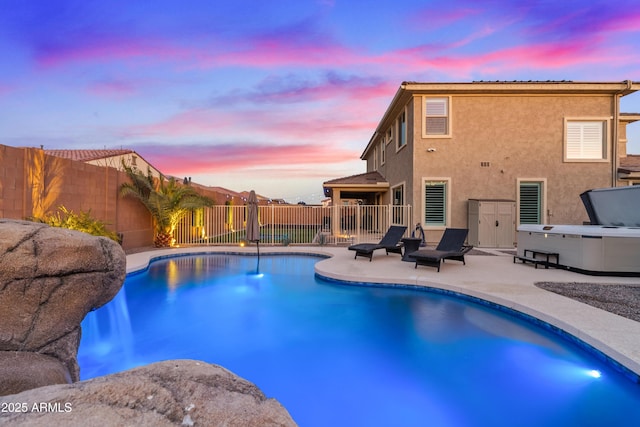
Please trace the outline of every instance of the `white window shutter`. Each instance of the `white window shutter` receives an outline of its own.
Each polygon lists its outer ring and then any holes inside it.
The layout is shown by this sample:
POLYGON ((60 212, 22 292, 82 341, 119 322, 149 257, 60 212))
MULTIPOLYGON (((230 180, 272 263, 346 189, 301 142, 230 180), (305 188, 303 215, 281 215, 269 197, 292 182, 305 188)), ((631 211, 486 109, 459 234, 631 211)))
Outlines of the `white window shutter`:
POLYGON ((447 100, 443 98, 435 98, 433 99, 426 99, 426 116, 447 116, 447 100))
POLYGON ((432 135, 447 135, 447 117, 426 117, 426 124, 427 134, 432 135))
POLYGON ((604 124, 600 121, 571 121, 567 123, 567 134, 566 155, 567 159, 588 159, 595 160, 604 158, 604 124))
POLYGON ((449 130, 448 127, 448 98, 426 98, 425 103, 425 131, 427 135, 447 135, 449 130))
POLYGON ((586 122, 583 126, 583 133, 582 137, 583 143, 583 158, 590 159, 603 159, 603 127, 602 123, 596 122, 586 122))

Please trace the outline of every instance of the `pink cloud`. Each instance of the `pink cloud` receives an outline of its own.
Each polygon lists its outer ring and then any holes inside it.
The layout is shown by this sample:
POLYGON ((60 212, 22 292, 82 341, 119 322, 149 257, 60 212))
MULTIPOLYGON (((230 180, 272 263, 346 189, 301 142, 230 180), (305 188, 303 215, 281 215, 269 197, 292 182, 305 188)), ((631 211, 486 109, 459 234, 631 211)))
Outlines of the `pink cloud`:
POLYGON ((70 63, 100 63, 136 59, 140 61, 147 61, 151 64, 158 62, 174 62, 185 68, 216 68, 222 66, 274 67, 291 66, 322 66, 331 67, 341 64, 350 64, 361 62, 362 58, 355 52, 300 25, 294 28, 286 29, 274 34, 232 37, 224 39, 224 43, 215 41, 212 37, 191 39, 186 42, 158 36, 103 35, 97 36, 85 35, 80 39, 65 43, 43 43, 36 51, 36 61, 43 68, 60 66, 70 63))
POLYGON ((640 32, 640 12, 635 8, 622 11, 621 13, 606 20, 602 23, 602 28, 607 31, 624 32, 630 31, 635 32, 640 32))
MULTIPOLYGON (((281 134, 291 138, 315 142, 330 139, 346 139, 348 135, 358 136, 363 135, 366 140, 377 126, 377 122, 375 114, 345 115, 339 118, 331 117, 307 117, 303 119, 304 115, 290 117, 287 119, 274 120, 263 125, 264 130, 275 135, 281 134)), ((366 144, 367 140, 362 142, 366 144)))
POLYGON ((198 57, 198 51, 191 47, 184 47, 159 37, 137 38, 133 37, 115 36, 96 37, 84 36, 81 42, 62 44, 51 44, 40 47, 36 53, 36 61, 42 67, 46 68, 60 66, 70 63, 101 63, 113 61, 136 59, 154 61, 171 61, 184 60, 194 57, 198 57))
POLYGON ((425 74, 433 71, 457 78, 466 78, 479 74, 510 73, 516 70, 537 71, 606 63, 619 64, 630 61, 633 56, 624 42, 616 41, 614 37, 624 37, 623 33, 640 30, 640 13, 634 9, 613 8, 604 3, 585 4, 580 7, 567 7, 562 3, 526 4, 515 6, 509 2, 494 2, 493 8, 477 9, 475 3, 463 2, 454 10, 447 7, 441 10, 426 9, 416 15, 415 21, 422 23, 422 27, 432 31, 434 22, 456 28, 450 32, 460 37, 452 42, 430 43, 388 52, 374 59, 378 63, 403 63, 407 72, 425 74), (498 42, 488 49, 484 46, 473 51, 460 49, 466 46, 473 46, 485 38, 498 42))
POLYGON ((599 47, 593 40, 574 40, 564 43, 546 43, 525 45, 508 48, 482 55, 475 58, 478 65, 499 65, 501 69, 519 69, 533 67, 540 69, 554 69, 617 60, 619 54, 615 49, 599 47))
POLYGON ((376 127, 375 119, 382 115, 384 106, 397 90, 399 82, 370 81, 353 77, 341 78, 331 76, 325 81, 314 85, 305 81, 291 84, 287 81, 263 82, 256 88, 244 92, 233 90, 228 94, 209 100, 207 108, 196 108, 178 113, 158 122, 129 127, 123 132, 123 136, 205 137, 219 141, 225 135, 240 137, 254 134, 268 140, 289 141, 296 139, 316 141, 345 136, 349 132, 370 132, 376 127), (300 102, 303 106, 293 111, 286 107, 264 108, 265 103, 285 103, 300 102), (245 103, 247 108, 229 108, 237 103, 245 103), (367 108, 374 114, 362 114, 367 108), (380 112, 376 115, 375 105, 380 112))
POLYGON ((232 50, 208 58, 204 65, 228 65, 272 68, 276 67, 295 66, 308 67, 315 66, 332 67, 357 63, 361 61, 360 55, 352 50, 338 44, 297 41, 295 37, 289 39, 267 38, 255 38, 238 45, 232 50))
POLYGON ((112 38, 91 43, 69 46, 59 46, 42 49, 36 54, 36 62, 43 68, 59 67, 74 63, 98 64, 116 61, 136 61, 130 66, 154 65, 160 62, 169 62, 182 69, 208 69, 233 66, 267 68, 294 67, 322 67, 331 68, 343 66, 364 65, 372 63, 367 55, 337 44, 311 41, 303 42, 290 40, 268 39, 228 40, 223 47, 210 44, 200 46, 196 43, 186 47, 162 39, 146 40, 112 38))
POLYGON ((389 86, 388 82, 354 76, 340 76, 335 73, 329 73, 322 82, 317 83, 313 81, 299 80, 287 81, 271 78, 264 81, 259 85, 255 92, 249 94, 249 98, 259 101, 290 102, 301 101, 310 102, 308 101, 342 98, 352 99, 357 95, 363 98, 370 98, 388 94, 389 86))
POLYGON ((138 90, 138 85, 132 81, 120 80, 101 80, 93 83, 89 85, 88 90, 90 93, 101 96, 120 98, 135 94, 138 90))
POLYGON ((277 146, 262 144, 245 144, 210 145, 212 146, 197 145, 185 147, 168 146, 142 146, 137 150, 156 167, 164 173, 169 175, 182 176, 191 174, 220 173, 270 167, 287 167, 293 165, 311 165, 334 164, 357 159, 360 153, 356 151, 328 145, 324 146, 310 145, 283 145, 277 146))
POLYGON ((480 11, 476 9, 468 7, 457 7, 450 10, 441 10, 430 8, 411 13, 408 20, 414 30, 423 30, 426 26, 430 31, 452 25, 458 22, 463 21, 480 13, 480 11))
POLYGON ((133 126, 124 131, 124 136, 151 136, 155 135, 172 136, 194 136, 206 134, 211 135, 216 135, 238 129, 239 121, 246 116, 237 113, 200 109, 196 109, 179 113, 165 120, 153 124, 133 126))
POLYGON ((584 37, 560 42, 545 42, 526 44, 496 49, 488 52, 474 54, 449 54, 432 46, 421 46, 409 49, 396 51, 378 59, 381 62, 387 62, 402 63, 407 72, 416 72, 437 71, 455 78, 466 78, 470 76, 500 70, 500 72, 512 72, 516 70, 554 70, 559 68, 604 63, 617 63, 622 59, 628 59, 631 55, 628 51, 620 50, 603 45, 597 37, 588 38, 584 37))
MULTIPOLYGON (((309 19, 284 28, 277 28, 268 33, 251 35, 233 34, 224 39, 214 38, 215 34, 198 35, 187 40, 161 35, 136 36, 126 32, 122 35, 84 34, 61 43, 44 42, 36 52, 36 60, 43 67, 58 66, 73 62, 98 63, 112 61, 137 60, 136 65, 169 61, 183 68, 214 68, 232 66, 272 68, 287 67, 321 67, 332 68, 349 66, 364 67, 370 66, 387 67, 393 63, 386 60, 398 56, 398 52, 389 51, 381 55, 374 55, 360 49, 343 44, 336 40, 326 31, 318 30, 318 23, 309 19)), ((476 3, 466 1, 453 7, 447 6, 443 9, 428 8, 413 12, 410 20, 412 29, 431 32, 447 27, 456 27, 442 34, 434 34, 433 41, 459 34, 459 40, 431 46, 431 57, 441 57, 447 51, 469 45, 479 40, 502 35, 502 30, 510 28, 501 43, 515 42, 534 35, 538 44, 541 39, 562 43, 569 39, 590 38, 595 34, 635 31, 640 27, 640 13, 634 10, 613 9, 603 4, 587 5, 582 8, 564 8, 561 3, 537 4, 514 7, 510 2, 496 1, 480 10, 476 3), (555 21, 549 21, 549 16, 559 16, 555 21)), ((428 44, 403 50, 406 54, 423 51, 428 44)), ((295 92, 270 94, 274 100, 276 95, 296 97, 295 92)), ((418 40, 419 34, 407 35, 407 40, 418 40)), ((311 95, 311 88, 306 88, 307 93, 311 95)), ((411 65, 410 57, 404 61, 411 65)), ((98 92, 106 88, 96 87, 98 92)))
POLYGON ((616 9, 612 8, 608 5, 597 5, 587 6, 575 9, 560 15, 555 19, 547 21, 543 25, 533 28, 536 35, 553 37, 561 36, 575 38, 586 36, 591 37, 605 33, 618 33, 632 31, 636 32, 640 30, 640 12, 634 9, 628 10, 621 8, 616 9))
POLYGON ((483 28, 459 40, 458 40, 451 44, 451 48, 458 48, 469 44, 476 41, 487 37, 494 34, 497 30, 495 28, 488 26, 483 28))
POLYGON ((4 96, 14 91, 15 89, 15 87, 8 85, 4 84, 0 84, 0 96, 4 96))
POLYGON ((227 94, 211 98, 207 104, 209 106, 232 105, 248 102, 252 104, 261 103, 291 103, 320 101, 330 99, 348 99, 354 102, 363 102, 382 97, 387 98, 393 94, 397 86, 396 82, 391 82, 377 78, 368 78, 354 75, 342 76, 335 73, 326 73, 319 81, 307 78, 302 78, 295 75, 277 76, 269 76, 248 90, 234 89, 227 94))
POLYGON ((221 140, 224 136, 232 135, 236 136, 252 134, 259 135, 262 140, 284 141, 299 140, 314 142, 340 138, 344 139, 348 134, 359 134, 372 132, 377 123, 375 114, 362 114, 363 102, 341 106, 309 107, 294 113, 287 111, 267 111, 254 109, 234 112, 230 111, 197 109, 182 112, 157 123, 130 127, 123 132, 123 136, 128 137, 134 136, 193 137, 221 140))

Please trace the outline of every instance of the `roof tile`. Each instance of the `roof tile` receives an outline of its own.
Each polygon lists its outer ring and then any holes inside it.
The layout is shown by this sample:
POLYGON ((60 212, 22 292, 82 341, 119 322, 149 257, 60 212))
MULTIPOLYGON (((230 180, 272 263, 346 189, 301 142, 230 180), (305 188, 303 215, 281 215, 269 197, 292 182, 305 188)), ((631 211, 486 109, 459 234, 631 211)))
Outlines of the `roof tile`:
POLYGON ((83 162, 128 154, 134 153, 134 150, 124 149, 115 149, 93 150, 58 149, 60 150, 44 150, 45 154, 51 155, 57 157, 78 161, 83 161, 83 162))

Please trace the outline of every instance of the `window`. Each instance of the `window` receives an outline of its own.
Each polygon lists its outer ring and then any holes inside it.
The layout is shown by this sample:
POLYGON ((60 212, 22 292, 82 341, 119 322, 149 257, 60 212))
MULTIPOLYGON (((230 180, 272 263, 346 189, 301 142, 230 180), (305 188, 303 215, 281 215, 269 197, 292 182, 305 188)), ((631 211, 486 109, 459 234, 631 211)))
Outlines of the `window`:
POLYGON ((450 136, 449 109, 449 98, 445 97, 439 98, 435 98, 425 97, 425 111, 424 132, 423 136, 427 137, 432 136, 450 136))
POLYGON ((606 160, 606 125, 604 120, 566 120, 566 127, 565 160, 571 161, 580 160, 606 160))
POLYGON ((400 115, 397 120, 398 133, 397 144, 397 149, 404 147, 407 143, 407 132, 406 113, 404 110, 400 115))
POLYGON ((542 183, 538 182, 520 182, 519 187, 519 224, 541 224, 542 214, 542 183))
POLYGON ((392 218, 393 224, 404 224, 403 217, 404 193, 404 185, 400 185, 393 188, 392 191, 393 200, 392 201, 392 218))
POLYGON ((448 202, 448 182, 443 180, 433 181, 429 180, 424 182, 424 223, 428 228, 429 226, 442 227, 447 226, 448 202))
POLYGON ((386 145, 384 139, 385 138, 383 138, 380 144, 380 165, 384 165, 386 160, 386 145))
POLYGON ((393 126, 391 126, 387 131, 386 139, 386 143, 388 144, 392 142, 393 142, 393 126))
POLYGON ((393 205, 400 206, 404 204, 404 190, 403 185, 399 185, 399 186, 393 188, 393 205))
POLYGON ((546 187, 546 178, 517 178, 517 212, 519 224, 546 224, 546 187))
POLYGON ((376 146, 374 146, 373 156, 373 169, 374 171, 378 169, 378 147, 376 146))

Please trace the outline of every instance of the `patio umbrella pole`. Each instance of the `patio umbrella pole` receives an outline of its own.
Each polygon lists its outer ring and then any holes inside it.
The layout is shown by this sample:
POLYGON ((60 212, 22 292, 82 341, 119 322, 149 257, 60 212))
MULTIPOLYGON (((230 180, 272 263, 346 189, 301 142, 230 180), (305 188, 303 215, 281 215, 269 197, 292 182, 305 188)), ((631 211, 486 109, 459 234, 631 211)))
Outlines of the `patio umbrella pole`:
POLYGON ((259 272, 260 250, 259 252, 260 228, 258 216, 258 202, 257 197, 254 191, 255 190, 251 190, 248 200, 247 209, 247 240, 251 241, 255 241, 257 246, 257 263, 256 274, 260 273, 259 272))

